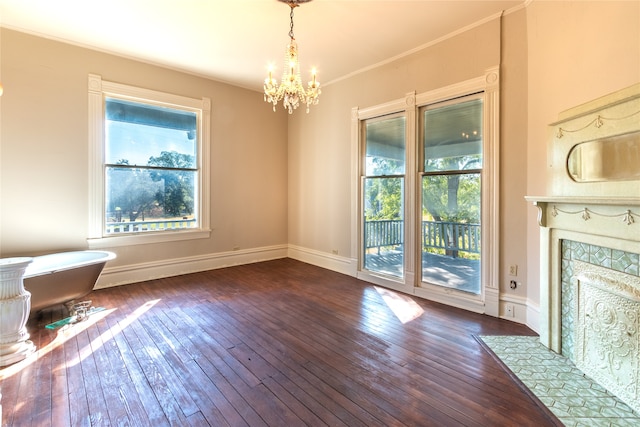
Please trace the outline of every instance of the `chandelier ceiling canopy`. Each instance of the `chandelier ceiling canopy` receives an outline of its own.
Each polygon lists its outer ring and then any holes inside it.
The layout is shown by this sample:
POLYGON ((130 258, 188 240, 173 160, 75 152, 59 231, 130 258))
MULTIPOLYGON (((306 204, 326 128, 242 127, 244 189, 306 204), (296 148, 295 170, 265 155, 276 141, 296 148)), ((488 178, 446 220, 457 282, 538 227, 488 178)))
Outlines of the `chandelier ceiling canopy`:
POLYGON ((306 104, 306 111, 309 112, 310 105, 315 105, 319 102, 318 98, 321 92, 319 82, 316 78, 316 71, 314 67, 311 79, 308 83, 306 88, 303 86, 300 74, 300 67, 298 55, 298 47, 295 39, 293 30, 294 24, 294 9, 301 4, 308 2, 312 0, 277 0, 287 4, 290 8, 290 28, 289 33, 290 41, 286 48, 285 52, 284 67, 280 84, 272 77, 272 70, 270 67, 268 76, 265 80, 264 85, 264 100, 273 104, 273 110, 276 111, 277 103, 282 100, 283 106, 291 114, 301 103, 306 104))

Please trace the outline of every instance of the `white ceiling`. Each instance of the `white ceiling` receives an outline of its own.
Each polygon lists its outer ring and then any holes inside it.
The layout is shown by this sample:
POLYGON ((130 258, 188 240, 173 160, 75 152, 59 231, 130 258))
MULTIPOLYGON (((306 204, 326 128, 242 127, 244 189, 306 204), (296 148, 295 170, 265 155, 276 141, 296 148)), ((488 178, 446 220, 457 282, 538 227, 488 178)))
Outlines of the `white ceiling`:
MULTIPOLYGON (((274 78, 280 76, 289 29, 289 6, 275 0, 0 0, 0 26, 168 67, 259 91, 271 63, 275 66, 274 78)), ((408 53, 507 10, 522 6, 530 0, 446 0, 314 0, 295 8, 294 31, 299 50, 303 82, 307 80, 312 67, 317 67, 319 81, 326 84, 393 58, 408 53)))

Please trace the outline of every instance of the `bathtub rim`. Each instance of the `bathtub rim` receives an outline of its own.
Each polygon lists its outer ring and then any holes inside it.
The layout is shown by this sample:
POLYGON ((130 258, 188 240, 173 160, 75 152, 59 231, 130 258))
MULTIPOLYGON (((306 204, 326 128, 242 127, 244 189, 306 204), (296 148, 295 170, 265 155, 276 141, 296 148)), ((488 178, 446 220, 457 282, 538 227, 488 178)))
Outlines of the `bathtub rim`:
POLYGON ((116 254, 110 251, 102 250, 77 250, 73 251, 56 252, 49 254, 31 257, 34 261, 28 265, 23 276, 24 280, 25 279, 51 274, 58 272, 95 264, 105 263, 116 258, 116 254), (69 262, 58 266, 46 266, 46 269, 38 269, 32 272, 38 265, 37 261, 39 258, 58 257, 68 256, 77 253, 85 253, 100 254, 103 256, 89 259, 85 259, 80 261, 69 262))

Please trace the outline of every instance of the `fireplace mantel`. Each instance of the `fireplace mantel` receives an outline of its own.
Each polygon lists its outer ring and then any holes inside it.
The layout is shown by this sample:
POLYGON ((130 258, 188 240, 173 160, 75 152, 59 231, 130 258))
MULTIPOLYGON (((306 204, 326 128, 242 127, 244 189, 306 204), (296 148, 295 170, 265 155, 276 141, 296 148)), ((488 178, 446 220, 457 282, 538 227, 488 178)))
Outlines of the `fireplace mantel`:
POLYGON ((640 206, 640 197, 603 197, 581 196, 524 196, 529 201, 537 203, 552 203, 575 204, 606 205, 618 206, 623 205, 640 206))
POLYGON ((539 333, 541 343, 589 370, 595 359, 603 355, 619 357, 609 337, 624 337, 634 350, 625 354, 617 364, 605 359, 591 374, 598 378, 598 382, 620 397, 630 400, 636 410, 640 410, 637 400, 640 390, 635 388, 632 393, 621 392, 616 385, 620 378, 640 378, 640 359, 638 321, 640 315, 640 170, 640 82, 630 87, 560 113, 559 120, 549 125, 548 156, 549 168, 546 174, 546 195, 525 197, 537 208, 540 234, 540 304, 539 333), (621 318, 628 316, 634 321, 620 320, 604 334, 599 333, 611 318, 621 318), (633 288, 632 298, 618 290, 622 289, 633 288), (594 274, 585 274, 586 268, 599 274, 593 281, 594 274), (596 320, 603 323, 594 328, 596 320), (613 286, 609 279, 618 281, 613 286), (617 365, 626 367, 618 371, 617 365))
POLYGON ((549 196, 528 196, 524 198, 538 208, 538 223, 541 227, 565 230, 635 241, 640 241, 640 198, 622 197, 549 196))

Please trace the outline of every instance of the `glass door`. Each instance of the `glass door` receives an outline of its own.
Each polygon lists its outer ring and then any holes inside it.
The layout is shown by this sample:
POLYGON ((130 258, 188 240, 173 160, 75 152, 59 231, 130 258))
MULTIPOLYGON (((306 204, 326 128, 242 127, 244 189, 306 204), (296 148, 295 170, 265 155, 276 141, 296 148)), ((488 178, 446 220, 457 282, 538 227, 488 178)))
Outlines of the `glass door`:
POLYGON ((420 108, 421 152, 422 156, 421 187, 421 281, 423 287, 436 287, 452 289, 475 295, 481 294, 481 195, 483 157, 482 118, 483 104, 482 97, 476 95, 420 108))
POLYGON ((405 173, 405 129, 406 125, 404 115, 390 115, 362 121, 362 129, 364 144, 362 191, 363 221, 363 268, 372 272, 403 279, 405 250, 404 233, 405 173))

